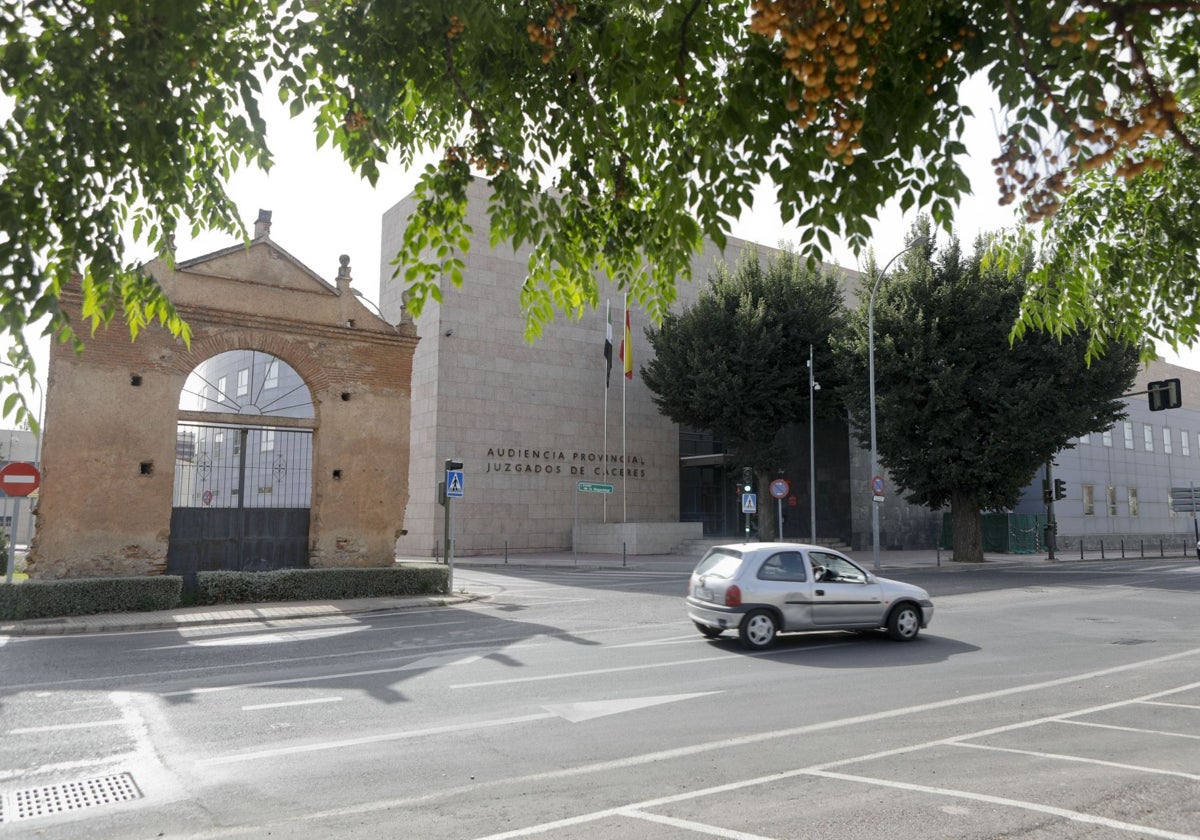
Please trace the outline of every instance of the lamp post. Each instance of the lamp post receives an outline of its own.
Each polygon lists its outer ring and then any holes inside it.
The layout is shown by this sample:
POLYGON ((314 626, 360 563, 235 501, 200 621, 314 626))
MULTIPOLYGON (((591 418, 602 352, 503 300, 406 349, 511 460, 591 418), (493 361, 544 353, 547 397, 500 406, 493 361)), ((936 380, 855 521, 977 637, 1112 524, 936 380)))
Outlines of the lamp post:
POLYGON ((810 355, 808 360, 810 409, 809 424, 810 436, 810 471, 809 482, 810 504, 810 535, 812 543, 816 543, 815 465, 814 424, 814 396, 821 386, 814 380, 815 372, 812 346, 810 343, 810 355))
MULTIPOLYGON (((876 293, 890 266, 901 256, 909 251, 927 244, 930 239, 926 236, 919 236, 906 247, 891 258, 873 282, 869 298, 868 313, 869 402, 871 477, 872 482, 879 471, 877 446, 874 359, 874 306, 876 293)), ((879 502, 874 500, 874 490, 872 487, 872 535, 873 567, 877 572, 880 567, 879 544, 879 502)))

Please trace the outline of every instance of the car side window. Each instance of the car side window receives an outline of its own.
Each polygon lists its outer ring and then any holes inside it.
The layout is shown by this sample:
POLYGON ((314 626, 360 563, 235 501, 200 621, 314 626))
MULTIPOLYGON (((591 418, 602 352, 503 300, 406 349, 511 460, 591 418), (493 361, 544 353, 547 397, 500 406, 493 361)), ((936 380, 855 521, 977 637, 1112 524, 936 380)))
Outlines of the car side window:
POLYGON ((780 552, 768 558, 759 569, 758 578, 765 580, 794 581, 806 581, 806 575, 802 556, 797 552, 780 552))
POLYGON ((823 582, 866 583, 866 575, 856 566, 839 556, 820 552, 812 552, 810 556, 814 567, 815 579, 823 582))

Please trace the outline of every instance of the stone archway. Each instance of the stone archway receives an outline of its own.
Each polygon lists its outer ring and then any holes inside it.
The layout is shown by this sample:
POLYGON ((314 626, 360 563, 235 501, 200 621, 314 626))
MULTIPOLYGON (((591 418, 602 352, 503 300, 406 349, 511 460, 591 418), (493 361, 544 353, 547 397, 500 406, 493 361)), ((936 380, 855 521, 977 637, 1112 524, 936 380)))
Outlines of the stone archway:
MULTIPOLYGON (((91 332, 78 287, 64 288, 59 303, 71 317, 84 346, 82 355, 62 343, 52 346, 46 403, 42 485, 30 569, 31 577, 48 578, 165 573, 169 565, 180 421, 214 427, 207 445, 215 446, 218 429, 226 429, 225 446, 232 446, 232 430, 302 431, 313 441, 308 483, 309 515, 306 534, 294 529, 294 550, 307 566, 384 566, 393 563, 407 503, 412 362, 418 339, 410 319, 392 326, 364 305, 352 288, 348 260, 344 256, 335 283, 328 283, 277 246, 263 228, 252 242, 179 263, 154 260, 145 269, 156 278, 192 331, 189 344, 154 326, 143 327, 133 342, 123 323, 91 332), (194 406, 181 411, 180 399, 190 375, 200 364, 229 351, 255 352, 287 363, 307 386, 309 413, 306 417, 255 414, 212 410, 215 406, 194 406)), ((236 395, 236 381, 226 385, 236 395)))

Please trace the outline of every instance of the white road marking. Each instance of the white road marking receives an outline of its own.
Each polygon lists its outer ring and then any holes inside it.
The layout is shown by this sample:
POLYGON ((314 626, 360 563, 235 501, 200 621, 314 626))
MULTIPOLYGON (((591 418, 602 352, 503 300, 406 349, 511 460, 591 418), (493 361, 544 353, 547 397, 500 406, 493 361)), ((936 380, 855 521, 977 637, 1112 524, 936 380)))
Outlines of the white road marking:
POLYGON ((980 802, 1046 814, 1079 823, 1094 825, 1171 840, 1198 840, 1200 836, 1159 829, 1149 826, 1129 823, 1095 815, 1029 801, 945 788, 817 770, 810 770, 806 774, 840 781, 855 782, 869 785, 980 802))
POLYGON ((508 718, 482 721, 471 724, 454 724, 415 730, 408 730, 334 741, 277 748, 216 757, 197 761, 197 766, 205 767, 234 764, 262 759, 350 747, 445 734, 453 734, 476 730, 506 726, 556 717, 552 713, 546 712, 508 718))
POLYGON ((205 687, 197 687, 159 694, 160 697, 186 696, 216 693, 242 689, 336 680, 384 674, 402 673, 406 671, 436 668, 451 665, 469 664, 479 659, 481 655, 464 655, 457 652, 437 657, 429 657, 402 665, 393 667, 350 672, 346 672, 234 684, 229 684, 205 687))
POLYGON ((238 646, 301 642, 333 637, 358 632, 366 628, 360 625, 332 628, 321 628, 225 637, 193 640, 186 646, 195 647, 238 646))
POLYGON ((1141 701, 1147 705, 1153 705, 1178 708, 1195 709, 1200 709, 1200 705, 1195 704, 1173 703, 1154 701, 1141 701))
POLYGON ((762 836, 718 827, 706 824, 651 813, 631 807, 620 812, 622 816, 631 817, 683 829, 697 833, 735 840, 772 840, 762 836))
POLYGON ((597 718, 710 695, 723 693, 718 691, 694 693, 596 701, 567 704, 543 705, 542 708, 572 723, 578 723, 597 718))
MULTIPOLYGON (((461 689, 487 687, 500 685, 547 681, 625 672, 671 667, 717 661, 729 660, 734 654, 725 654, 717 656, 624 666, 619 666, 581 671, 563 672, 527 677, 518 677, 451 685, 450 689, 461 689)), ((851 641, 800 649, 779 649, 743 654, 747 657, 765 657, 785 655, 795 652, 816 652, 853 644, 851 641)))
POLYGON ((1142 734, 1161 735, 1170 737, 1200 740, 1200 734, 1193 734, 1114 725, 1095 722, 1065 719, 1057 721, 1062 723, 1080 726, 1128 732, 1142 734))
POLYGON ((8 730, 8 734, 13 735, 85 729, 97 727, 118 726, 125 724, 124 718, 98 721, 19 728, 8 730))
POLYGON ((1079 763, 1104 766, 1150 774, 1173 776, 1200 781, 1200 774, 1196 774, 1179 771, 1174 771, 1091 758, 1064 754, 1004 747, 959 741, 955 741, 952 746, 964 748, 1001 752, 1079 763))
POLYGON ((302 700, 260 704, 241 706, 242 711, 251 711, 318 704, 336 702, 341 702, 345 698, 339 697, 316 698, 307 700, 302 700))

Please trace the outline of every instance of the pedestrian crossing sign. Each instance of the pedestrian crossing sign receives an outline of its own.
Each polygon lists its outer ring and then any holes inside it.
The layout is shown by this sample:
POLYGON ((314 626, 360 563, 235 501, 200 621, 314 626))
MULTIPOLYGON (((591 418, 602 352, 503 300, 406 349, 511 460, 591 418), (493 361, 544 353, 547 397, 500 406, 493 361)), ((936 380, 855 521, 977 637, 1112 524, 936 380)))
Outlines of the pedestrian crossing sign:
POLYGON ((755 493, 742 493, 742 512, 748 514, 757 512, 756 500, 757 494, 755 493))
POLYGON ((463 498, 464 494, 464 470, 446 470, 446 496, 449 498, 463 498))

